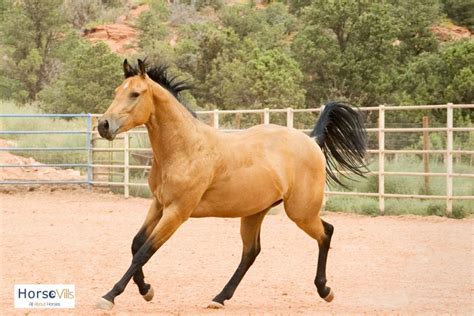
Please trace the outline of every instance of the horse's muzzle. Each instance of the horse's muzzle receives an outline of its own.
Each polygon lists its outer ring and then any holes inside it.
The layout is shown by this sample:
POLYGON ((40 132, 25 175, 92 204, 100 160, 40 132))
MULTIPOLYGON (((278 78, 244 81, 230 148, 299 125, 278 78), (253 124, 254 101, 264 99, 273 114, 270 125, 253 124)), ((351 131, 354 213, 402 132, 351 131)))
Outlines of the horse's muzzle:
POLYGON ((114 139, 116 134, 116 129, 111 128, 111 125, 108 120, 104 119, 100 119, 98 125, 98 130, 101 137, 105 138, 110 141, 114 139))

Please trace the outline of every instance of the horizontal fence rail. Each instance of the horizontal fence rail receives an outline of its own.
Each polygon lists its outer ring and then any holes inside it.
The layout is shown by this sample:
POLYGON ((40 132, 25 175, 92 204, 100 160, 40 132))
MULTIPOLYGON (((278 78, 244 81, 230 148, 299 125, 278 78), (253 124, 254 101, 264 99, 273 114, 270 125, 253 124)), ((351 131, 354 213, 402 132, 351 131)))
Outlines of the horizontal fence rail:
MULTIPOLYGON (((453 195, 453 179, 460 176, 470 182, 474 177, 474 173, 453 172, 454 155, 470 155, 474 158, 474 150, 453 149, 453 134, 461 132, 474 132, 472 124, 467 127, 453 127, 453 109, 474 109, 474 104, 448 104, 442 105, 391 106, 361 107, 360 111, 378 116, 378 126, 367 128, 368 133, 376 135, 377 148, 370 148, 367 153, 378 158, 378 170, 368 172, 369 175, 374 175, 378 177, 377 192, 361 192, 327 191, 327 195, 378 197, 380 214, 385 214, 385 198, 399 198, 445 200, 447 214, 451 216, 453 200, 474 200, 474 196, 462 195, 453 195), (402 176, 445 177, 446 193, 442 195, 412 194, 395 194, 385 192, 385 176, 402 176), (393 171, 385 171, 386 156, 398 154, 428 155, 441 155, 445 158, 446 172, 430 172, 425 168, 425 172, 393 171), (386 127, 386 115, 396 111, 411 111, 414 110, 442 110, 446 112, 446 126, 427 127, 386 127), (446 133, 446 149, 388 149, 386 145, 387 134, 396 133, 422 133, 424 137, 433 132, 446 133)), ((119 148, 114 145, 99 146, 100 138, 96 129, 98 114, 0 114, 0 119, 36 118, 51 118, 85 119, 84 129, 74 130, 0 130, 0 138, 7 136, 21 137, 27 135, 35 136, 40 135, 82 135, 85 139, 85 145, 81 147, 0 147, 0 152, 62 152, 66 155, 71 152, 83 152, 86 156, 85 162, 69 163, 0 164, 0 168, 69 168, 80 169, 85 176, 83 180, 32 180, 10 179, 0 180, 0 184, 7 185, 66 184, 83 184, 101 186, 122 187, 125 197, 129 196, 131 187, 147 187, 148 183, 132 182, 130 176, 130 170, 142 170, 144 178, 151 167, 151 148, 144 146, 137 148, 131 146, 131 137, 146 137, 147 131, 144 127, 138 127, 118 136, 115 141, 123 143, 119 148), (94 156, 108 154, 109 158, 104 161, 97 160, 94 156), (118 161, 114 161, 113 154, 121 154, 122 158, 118 161), (131 164, 131 157, 140 162, 140 164, 131 164), (113 176, 120 176, 121 181, 113 176), (105 180, 102 176, 108 176, 105 180)), ((286 108, 280 109, 211 110, 197 111, 197 116, 208 124, 228 133, 240 131, 246 128, 229 128, 221 118, 232 113, 240 121, 241 115, 257 115, 257 123, 268 124, 272 123, 271 114, 283 115, 283 119, 277 123, 296 128, 307 134, 312 130, 298 125, 295 115, 307 113, 318 114, 323 108, 299 109, 286 108)))

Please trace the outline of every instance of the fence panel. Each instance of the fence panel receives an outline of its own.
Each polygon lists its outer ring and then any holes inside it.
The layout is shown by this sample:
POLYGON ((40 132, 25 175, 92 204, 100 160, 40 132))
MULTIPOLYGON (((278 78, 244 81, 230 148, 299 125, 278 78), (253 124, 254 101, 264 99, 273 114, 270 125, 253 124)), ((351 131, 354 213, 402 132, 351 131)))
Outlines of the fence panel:
MULTIPOLYGON (((368 174, 377 178, 376 192, 362 192, 328 191, 327 195, 374 197, 378 199, 379 212, 384 215, 386 198, 397 198, 446 200, 446 215, 451 215, 453 208, 453 200, 474 200, 472 195, 454 195, 454 178, 474 179, 474 174, 463 171, 454 172, 454 155, 462 160, 462 155, 470 155, 470 167, 474 161, 474 151, 461 148, 454 149, 455 133, 474 133, 474 128, 471 121, 468 126, 454 127, 453 110, 473 110, 474 104, 448 105, 392 106, 381 105, 376 107, 360 108, 368 119, 369 146, 368 155, 377 158, 378 169, 368 174), (386 115, 399 115, 402 111, 412 116, 412 110, 421 110, 446 112, 446 126, 428 127, 428 117, 423 118, 423 127, 409 126, 402 121, 395 124, 386 115), (423 191, 416 194, 391 192, 387 190, 387 176, 392 177, 400 176, 423 177, 425 185, 423 191), (423 155, 423 171, 398 170, 394 171, 387 170, 387 159, 395 159, 402 155, 423 155), (446 168, 445 172, 430 172, 427 160, 430 155, 443 155, 446 168), (429 177, 445 177, 445 194, 429 194, 429 177), (429 145, 430 133, 436 133, 442 141, 445 133, 445 146, 431 149, 429 145), (417 132, 422 136, 422 150, 415 147, 417 132), (404 144, 396 144, 400 139, 405 140, 404 144)), ((127 198, 131 193, 130 189, 136 187, 147 187, 147 181, 135 181, 138 175, 143 180, 151 167, 151 149, 146 138, 147 131, 142 127, 131 130, 118 137, 113 143, 101 143, 94 123, 100 115, 92 114, 69 115, 55 114, 0 114, 0 120, 24 118, 34 119, 43 118, 54 118, 85 119, 83 130, 0 130, 0 137, 22 137, 22 135, 85 135, 85 146, 59 147, 0 147, 0 152, 11 152, 18 153, 30 151, 61 152, 65 154, 76 151, 86 153, 86 161, 80 163, 0 164, 0 168, 72 168, 82 170, 86 176, 82 179, 16 180, 0 179, 1 185, 40 184, 75 184, 100 185, 123 188, 123 193, 127 198), (99 160, 96 155, 105 155, 105 159, 99 160)), ((242 124, 265 124, 274 123, 296 128, 306 133, 310 132, 309 124, 313 124, 322 108, 304 109, 265 109, 252 110, 224 110, 198 111, 198 115, 208 124, 229 133, 240 130, 242 124), (271 113, 279 115, 272 118, 271 113)))

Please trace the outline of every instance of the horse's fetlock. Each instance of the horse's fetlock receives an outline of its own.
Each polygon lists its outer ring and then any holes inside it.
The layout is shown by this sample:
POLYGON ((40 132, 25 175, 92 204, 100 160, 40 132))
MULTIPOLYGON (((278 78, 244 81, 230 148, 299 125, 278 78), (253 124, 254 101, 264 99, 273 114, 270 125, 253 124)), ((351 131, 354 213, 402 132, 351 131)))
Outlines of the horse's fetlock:
POLYGON ((316 278, 314 284, 315 282, 315 284, 318 289, 323 288, 326 286, 327 280, 326 278, 316 278))
POLYGON ((114 285, 113 290, 116 294, 117 295, 121 294, 121 292, 122 294, 125 288, 124 286, 118 283, 114 285))

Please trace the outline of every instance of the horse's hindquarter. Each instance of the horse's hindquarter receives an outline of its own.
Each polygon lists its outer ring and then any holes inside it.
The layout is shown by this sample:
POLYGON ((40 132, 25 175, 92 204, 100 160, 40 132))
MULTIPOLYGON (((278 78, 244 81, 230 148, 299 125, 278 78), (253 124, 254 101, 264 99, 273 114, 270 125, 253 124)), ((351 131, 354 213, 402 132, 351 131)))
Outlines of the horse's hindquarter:
POLYGON ((237 217, 246 216, 257 213, 286 198, 298 178, 301 185, 308 185, 300 180, 312 182, 313 178, 324 177, 319 170, 321 166, 324 173, 324 159, 316 143, 305 135, 293 129, 271 125, 262 125, 234 134, 223 134, 219 143, 220 158, 217 164, 214 180, 203 196, 198 206, 191 216, 196 217, 214 216, 219 217, 237 217))

